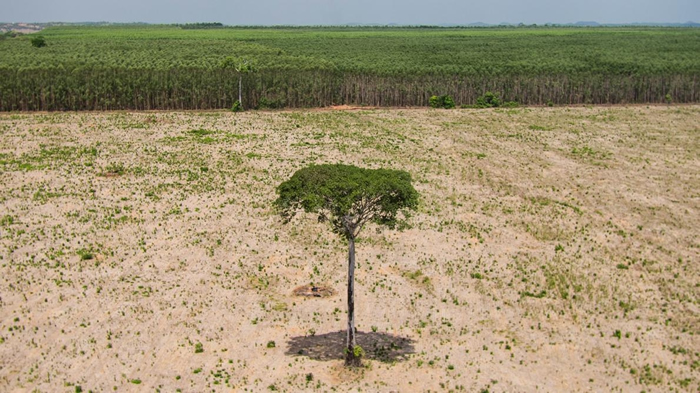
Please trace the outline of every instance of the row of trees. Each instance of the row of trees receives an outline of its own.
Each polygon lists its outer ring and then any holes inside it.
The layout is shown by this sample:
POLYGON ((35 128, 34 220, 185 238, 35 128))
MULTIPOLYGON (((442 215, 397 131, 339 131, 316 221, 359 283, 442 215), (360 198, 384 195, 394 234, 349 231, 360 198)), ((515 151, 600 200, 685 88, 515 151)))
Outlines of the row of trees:
POLYGON ((497 92, 505 101, 515 101, 525 105, 573 104, 663 103, 669 100, 679 103, 700 101, 700 88, 698 75, 670 75, 664 76, 544 75, 521 77, 517 75, 493 77, 427 76, 386 77, 361 74, 350 74, 337 71, 298 71, 278 72, 261 70, 249 74, 245 65, 232 63, 230 68, 219 68, 207 71, 178 68, 167 70, 104 68, 84 68, 73 70, 49 69, 16 69, 0 68, 0 111, 71 110, 101 110, 208 109, 231 108, 237 100, 246 103, 246 108, 317 107, 343 104, 377 106, 428 106, 430 98, 435 95, 451 95, 457 105, 474 105, 478 97, 487 91, 497 92))
POLYGON ((0 40, 0 110, 195 109, 231 108, 237 100, 249 107, 313 107, 337 104, 383 106, 427 106, 431 96, 450 95, 457 105, 472 105, 486 90, 498 93, 503 99, 529 105, 623 103, 688 102, 699 102, 697 80, 700 75, 700 29, 496 29, 480 30, 458 29, 251 29, 183 29, 171 26, 95 27, 75 26, 49 28, 41 32, 46 41, 32 35, 0 40), (255 73, 247 72, 253 62, 258 67, 255 73), (251 60, 248 66, 236 58, 251 60))

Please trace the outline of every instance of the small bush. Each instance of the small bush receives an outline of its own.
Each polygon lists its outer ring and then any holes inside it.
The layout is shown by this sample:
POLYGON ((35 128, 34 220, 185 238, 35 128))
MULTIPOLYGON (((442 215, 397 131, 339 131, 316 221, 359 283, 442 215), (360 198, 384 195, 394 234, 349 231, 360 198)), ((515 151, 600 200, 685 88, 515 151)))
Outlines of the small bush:
POLYGON ((365 356, 365 352, 363 348, 361 346, 357 345, 355 347, 354 345, 353 352, 354 356, 358 358, 361 358, 365 356))
POLYGON ((31 38, 31 40, 30 41, 32 46, 38 48, 44 47, 46 46, 46 42, 44 37, 42 36, 38 36, 31 38))
POLYGON ((94 259, 95 257, 94 253, 90 250, 84 248, 79 250, 78 249, 77 253, 79 256, 81 261, 90 260, 94 259))
POLYGON ((429 106, 432 108, 439 108, 450 109, 455 108, 455 103, 452 97, 448 95, 442 95, 440 96, 431 96, 429 100, 429 106))
POLYGON ((434 95, 435 96, 431 96, 429 100, 429 106, 432 108, 440 108, 439 97, 434 95))
POLYGON ((446 96, 442 96, 443 102, 443 108, 447 109, 451 109, 456 107, 455 103, 452 97, 448 95, 444 95, 446 96))
POLYGON ((495 94, 491 92, 486 92, 483 96, 477 98, 477 102, 476 106, 482 108, 486 108, 497 107, 501 106, 501 99, 495 94))
POLYGON ((240 101, 238 100, 236 100, 233 105, 232 107, 232 111, 235 112, 241 112, 243 111, 243 107, 240 101))

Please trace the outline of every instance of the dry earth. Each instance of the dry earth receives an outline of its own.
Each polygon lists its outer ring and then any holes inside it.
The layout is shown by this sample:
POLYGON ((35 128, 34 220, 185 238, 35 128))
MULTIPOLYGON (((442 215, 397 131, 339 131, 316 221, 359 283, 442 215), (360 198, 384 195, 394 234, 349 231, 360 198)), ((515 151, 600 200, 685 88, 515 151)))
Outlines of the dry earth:
POLYGON ((500 110, 383 110, 223 113, 77 113, 0 114, 0 392, 208 391, 519 392, 698 392, 700 384, 699 245, 700 210, 700 106, 610 108, 527 108, 500 110), (284 225, 271 208, 276 186, 305 164, 337 162, 409 170, 423 199, 410 229, 400 232, 367 227, 358 246, 356 317, 367 358, 362 369, 346 370, 341 363, 345 316, 346 245, 309 215, 284 225), (309 284, 329 286, 336 294, 329 297, 294 297, 294 288, 309 284))

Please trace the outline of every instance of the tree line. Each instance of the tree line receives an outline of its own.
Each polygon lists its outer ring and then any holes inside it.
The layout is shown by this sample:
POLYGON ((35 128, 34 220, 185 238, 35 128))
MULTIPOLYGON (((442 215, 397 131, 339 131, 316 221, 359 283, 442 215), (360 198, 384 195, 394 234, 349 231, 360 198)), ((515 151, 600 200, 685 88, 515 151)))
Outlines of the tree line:
POLYGON ((451 96, 457 105, 473 105, 484 92, 495 92, 504 100, 526 105, 619 104, 628 103, 699 102, 700 30, 694 29, 633 28, 571 29, 435 29, 311 28, 281 29, 243 28, 183 29, 172 26, 62 26, 42 30, 45 45, 31 46, 32 34, 0 41, 0 111, 24 110, 205 109, 231 108, 240 95, 247 108, 314 107, 336 105, 401 106, 428 106, 431 96, 451 96), (256 72, 241 74, 220 65, 228 58, 249 60, 256 72))

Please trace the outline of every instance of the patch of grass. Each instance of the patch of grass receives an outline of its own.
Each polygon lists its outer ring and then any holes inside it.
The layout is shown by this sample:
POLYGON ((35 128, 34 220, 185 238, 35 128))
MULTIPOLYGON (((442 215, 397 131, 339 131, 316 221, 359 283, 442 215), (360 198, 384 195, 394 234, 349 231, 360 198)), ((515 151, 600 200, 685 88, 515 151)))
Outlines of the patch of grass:
POLYGON ((109 163, 104 169, 102 175, 105 176, 123 175, 126 171, 126 170, 125 166, 121 163, 109 163))
POLYGON ((11 225, 14 223, 14 219, 13 216, 9 215, 6 215, 1 218, 0 219, 0 226, 2 226, 6 227, 11 225))
POLYGON ((79 256, 81 261, 90 260, 94 259, 95 255, 93 251, 88 249, 83 248, 83 249, 78 250, 77 253, 79 256))
POLYGON ((527 291, 521 292, 521 296, 524 297, 540 298, 544 298, 546 296, 547 292, 544 290, 543 290, 538 293, 534 293, 527 291))
POLYGON ((203 137, 214 134, 216 132, 214 131, 203 129, 195 129, 188 131, 189 132, 187 133, 196 137, 203 137))
POLYGON ((572 148, 571 152, 574 156, 591 158, 600 159, 608 159, 611 155, 610 153, 594 149, 588 146, 583 146, 581 147, 576 147, 572 148))

